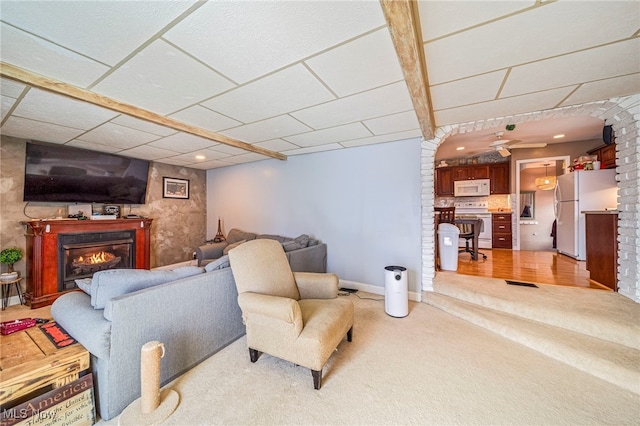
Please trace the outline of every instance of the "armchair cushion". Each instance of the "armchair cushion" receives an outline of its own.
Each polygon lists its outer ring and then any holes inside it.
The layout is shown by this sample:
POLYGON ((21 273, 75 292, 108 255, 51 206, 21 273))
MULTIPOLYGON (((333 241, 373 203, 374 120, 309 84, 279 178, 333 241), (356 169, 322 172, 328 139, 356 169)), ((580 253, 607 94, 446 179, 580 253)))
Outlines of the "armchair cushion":
POLYGON ((243 244, 229 253, 230 260, 234 276, 239 293, 249 292, 266 294, 300 300, 300 295, 287 259, 280 243, 274 240, 266 239, 260 239, 243 244), (244 266, 234 268, 234 264, 244 266))

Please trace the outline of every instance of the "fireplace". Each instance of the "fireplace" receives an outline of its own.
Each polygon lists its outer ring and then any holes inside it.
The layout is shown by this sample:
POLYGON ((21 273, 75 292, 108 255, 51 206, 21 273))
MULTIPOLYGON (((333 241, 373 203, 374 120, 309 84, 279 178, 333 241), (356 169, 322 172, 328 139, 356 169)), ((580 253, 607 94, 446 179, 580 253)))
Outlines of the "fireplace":
POLYGON ((75 279, 90 278, 96 272, 103 270, 119 268, 135 268, 135 231, 105 232, 97 232, 78 234, 59 234, 58 239, 58 292, 76 288, 75 279))
POLYGON ((21 223, 26 227, 26 252, 27 270, 25 299, 30 308, 39 308, 50 304, 65 292, 78 290, 74 280, 89 277, 99 270, 110 268, 127 268, 150 269, 150 232, 152 219, 146 218, 131 219, 75 220, 34 220, 21 223))

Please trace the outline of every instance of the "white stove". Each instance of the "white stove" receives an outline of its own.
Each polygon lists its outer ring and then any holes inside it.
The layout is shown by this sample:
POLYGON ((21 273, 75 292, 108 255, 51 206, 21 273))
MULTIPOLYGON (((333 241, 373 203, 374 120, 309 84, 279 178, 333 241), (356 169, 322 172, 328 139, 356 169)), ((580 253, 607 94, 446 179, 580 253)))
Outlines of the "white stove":
MULTIPOLYGON (((479 248, 492 248, 492 223, 487 201, 466 201, 464 202, 455 202, 454 205, 456 218, 464 218, 468 219, 473 218, 482 219, 483 223, 479 237, 478 244, 479 248)), ((463 247, 465 243, 464 239, 460 239, 459 245, 463 247)))

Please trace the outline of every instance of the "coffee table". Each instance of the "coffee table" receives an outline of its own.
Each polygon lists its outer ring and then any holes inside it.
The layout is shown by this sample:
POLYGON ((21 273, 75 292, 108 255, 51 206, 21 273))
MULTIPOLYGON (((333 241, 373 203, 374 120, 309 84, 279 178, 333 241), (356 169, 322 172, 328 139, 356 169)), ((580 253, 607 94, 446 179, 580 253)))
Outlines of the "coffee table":
POLYGON ((0 405, 7 407, 9 402, 43 389, 49 386, 56 388, 77 380, 82 372, 88 371, 90 364, 90 356, 88 351, 78 343, 59 349, 54 345, 37 326, 5 336, 0 336, 0 345, 2 349, 0 356, 0 405))

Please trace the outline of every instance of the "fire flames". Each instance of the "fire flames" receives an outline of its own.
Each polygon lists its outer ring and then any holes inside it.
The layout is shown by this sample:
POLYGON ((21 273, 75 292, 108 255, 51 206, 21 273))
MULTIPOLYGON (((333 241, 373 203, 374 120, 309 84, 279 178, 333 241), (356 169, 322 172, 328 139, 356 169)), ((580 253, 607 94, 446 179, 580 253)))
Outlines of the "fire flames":
POLYGON ((91 254, 86 257, 81 256, 74 260, 74 263, 78 263, 90 265, 98 264, 111 261, 115 258, 115 255, 108 252, 102 251, 100 252, 91 254))

